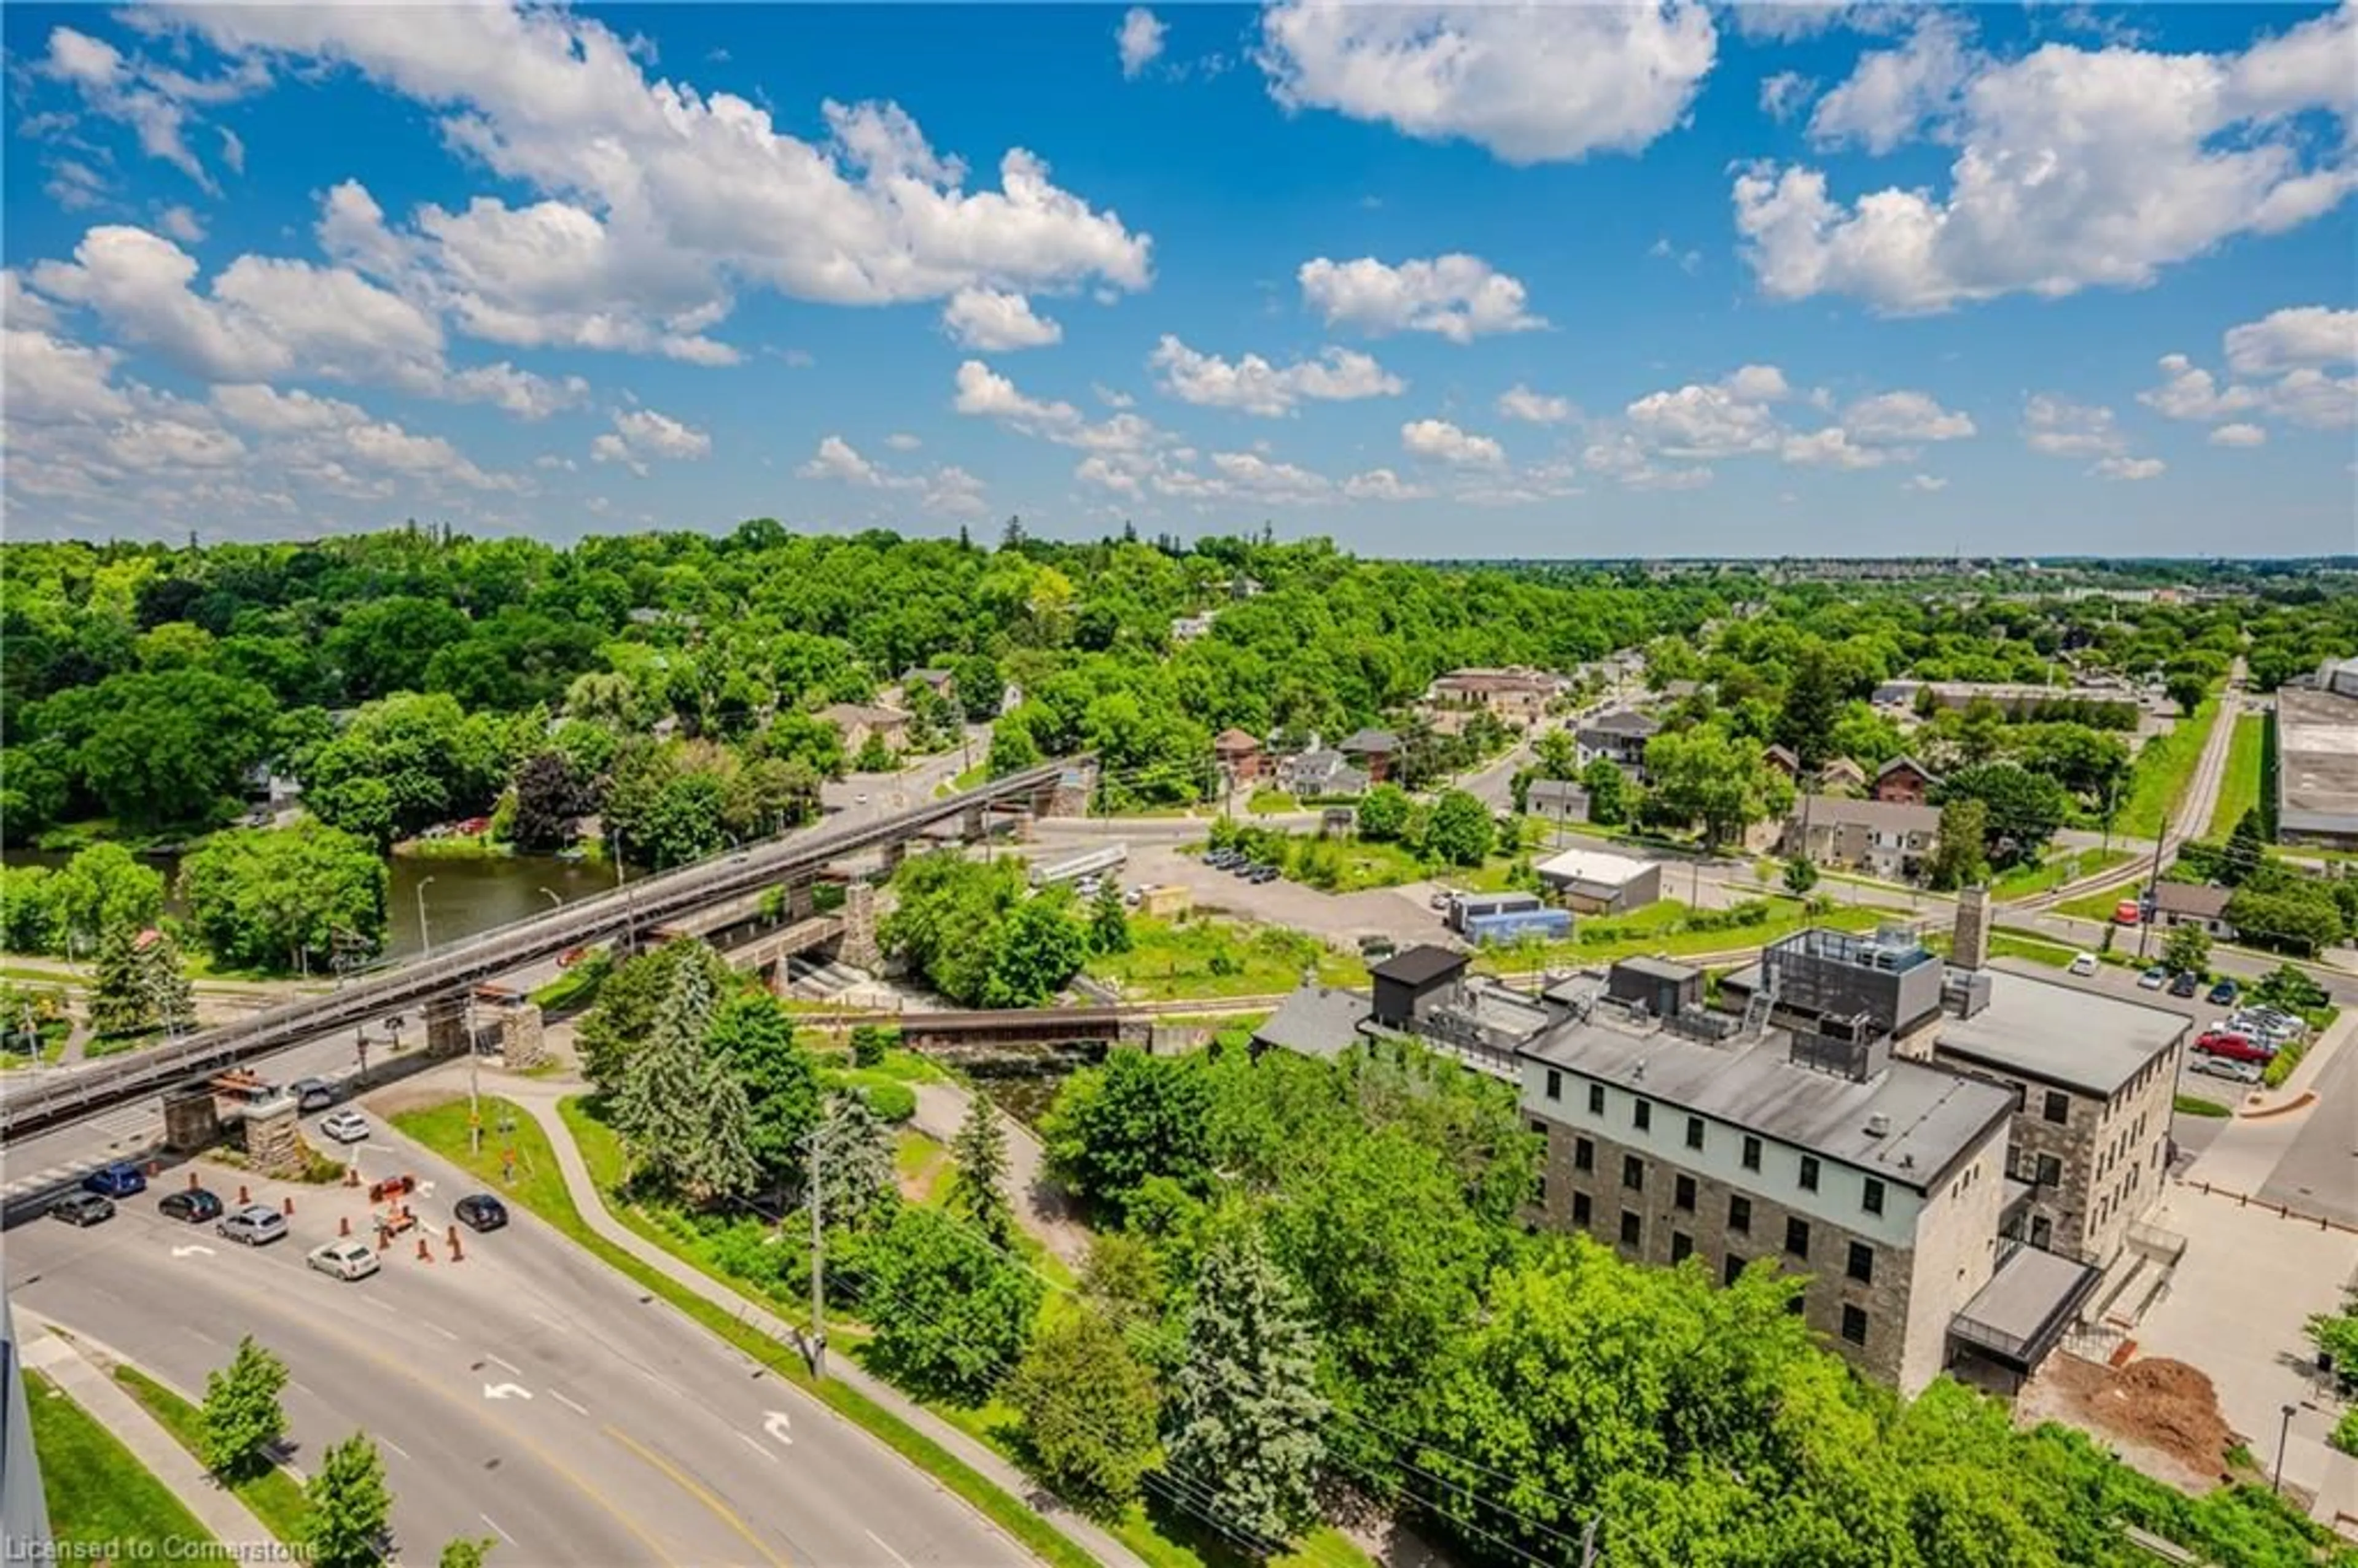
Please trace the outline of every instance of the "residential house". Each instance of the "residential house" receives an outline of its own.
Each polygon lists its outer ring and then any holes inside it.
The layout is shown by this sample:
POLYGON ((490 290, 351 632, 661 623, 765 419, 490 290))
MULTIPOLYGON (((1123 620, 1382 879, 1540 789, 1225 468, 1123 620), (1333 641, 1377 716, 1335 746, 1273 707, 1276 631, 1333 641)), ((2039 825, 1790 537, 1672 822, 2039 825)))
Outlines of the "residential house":
POLYGON ((1397 736, 1389 730, 1370 727, 1362 729, 1342 741, 1338 749, 1348 761, 1363 771, 1371 783, 1384 783, 1396 773, 1401 743, 1397 736))
POLYGON ((1229 728, 1215 737, 1213 744, 1216 766, 1232 786, 1250 784, 1260 776, 1262 769, 1262 748, 1260 741, 1240 729, 1229 728))
POLYGON ((1435 679, 1425 693, 1425 703, 1437 711, 1484 709, 1504 723, 1527 729, 1544 716, 1548 704, 1562 691, 1563 684, 1559 676, 1527 667, 1504 668, 1468 668, 1453 671, 1435 679))
POLYGON ((1588 820, 1589 795, 1585 785, 1574 780, 1537 779, 1528 784, 1525 799, 1526 814, 1560 824, 1585 823, 1588 820))
POLYGON ((1784 856, 1806 858, 1818 864, 1858 871, 1885 880, 1913 881, 1937 841, 1941 811, 1926 805, 1818 795, 1803 796, 1788 820, 1781 846, 1784 856))
POLYGON ((1837 756, 1822 764, 1819 774, 1821 787, 1828 793, 1866 793, 1868 782, 1866 773, 1857 762, 1846 756, 1837 756))
POLYGON ((2220 940, 2234 940, 2236 932, 2224 914, 2234 892, 2229 888, 2163 881, 2154 888, 2152 923, 2163 926, 2194 925, 2220 940))
POLYGON ((1659 721, 1637 710, 1625 708, 1604 712, 1584 722, 1574 733, 1578 759, 1584 767, 1600 757, 1606 758, 1634 777, 1643 778, 1645 744, 1660 728, 1659 721))
POLYGON ((1574 912, 1591 914, 1616 914, 1657 902, 1660 897, 1661 863, 1595 850, 1568 849, 1537 864, 1534 869, 1541 885, 1574 912))
POLYGON ((1368 773, 1354 766, 1339 750, 1319 748, 1279 758, 1273 774, 1277 787, 1300 798, 1362 794, 1370 782, 1368 773))
POLYGON ((910 669, 902 675, 900 685, 904 697, 919 685, 927 687, 946 702, 953 701, 955 694, 955 679, 953 672, 942 668, 921 667, 910 669))
POLYGON ((838 727, 847 753, 857 753, 872 736, 881 739, 882 744, 896 752, 906 749, 910 716, 897 709, 863 704, 837 703, 821 709, 817 717, 838 727))
POLYGON ((1921 805, 1926 802, 1930 791, 1939 781, 1925 766, 1910 756, 1903 754, 1887 762, 1877 772, 1870 793, 1877 801, 1895 804, 1921 805))
POLYGON ((1772 744, 1764 749, 1763 760, 1768 767, 1783 775, 1787 780, 1798 782, 1801 773, 1801 763, 1797 755, 1791 749, 1781 744, 1772 744))
POLYGON ((1191 642, 1208 634, 1212 629, 1216 617, 1215 611, 1197 614, 1176 617, 1171 622, 1170 635, 1174 643, 1191 642))

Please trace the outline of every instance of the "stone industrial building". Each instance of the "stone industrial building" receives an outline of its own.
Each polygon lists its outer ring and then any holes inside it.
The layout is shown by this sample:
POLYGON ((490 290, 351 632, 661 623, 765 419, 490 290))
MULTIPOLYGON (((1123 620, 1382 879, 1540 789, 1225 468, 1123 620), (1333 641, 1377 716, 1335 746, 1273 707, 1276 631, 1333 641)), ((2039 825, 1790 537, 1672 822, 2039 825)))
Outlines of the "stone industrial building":
POLYGON ((2276 814, 2277 837, 2287 844, 2358 850, 2358 657, 2326 664, 2305 686, 2288 685, 2278 689, 2275 719, 2277 754, 2276 814))
POLYGON ((1528 1124, 1546 1141, 1542 1178, 1529 1212, 1532 1223, 1585 1231, 1635 1260, 1665 1266, 1693 1260, 1723 1282, 1760 1262, 1804 1277, 1797 1310, 1866 1373, 1911 1392, 1951 1368, 2000 1383, 2017 1381, 2147 1265, 2174 1262, 2169 1238, 2140 1224, 2164 1181, 2172 1089, 2187 1022, 2174 1013, 1985 967, 1986 897, 1967 896, 1961 909, 1955 964, 1945 964, 1909 932, 1804 931, 1766 947, 1758 963, 1721 979, 1718 1006, 1704 1006, 1699 970, 1643 957, 1557 980, 1535 997, 1466 974, 1462 954, 1413 948, 1376 968, 1372 1000, 1325 989, 1282 1010, 1260 1044, 1328 1056, 1364 1039, 1406 1036, 1517 1084, 1528 1124))

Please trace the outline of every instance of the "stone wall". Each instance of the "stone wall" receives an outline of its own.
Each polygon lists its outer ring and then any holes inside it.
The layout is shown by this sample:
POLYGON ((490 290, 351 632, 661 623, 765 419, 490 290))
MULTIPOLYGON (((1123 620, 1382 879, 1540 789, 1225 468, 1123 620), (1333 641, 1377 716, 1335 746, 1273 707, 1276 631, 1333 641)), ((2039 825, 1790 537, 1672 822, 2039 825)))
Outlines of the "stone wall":
POLYGON ((247 1158, 256 1172, 279 1178, 298 1174, 304 1166, 297 1102, 290 1097, 285 1097, 247 1106, 243 1117, 243 1139, 247 1158))
POLYGON ((841 963, 874 973, 882 970, 884 958, 878 942, 874 888, 867 881, 856 880, 847 885, 845 901, 840 914, 844 927, 837 956, 841 963))

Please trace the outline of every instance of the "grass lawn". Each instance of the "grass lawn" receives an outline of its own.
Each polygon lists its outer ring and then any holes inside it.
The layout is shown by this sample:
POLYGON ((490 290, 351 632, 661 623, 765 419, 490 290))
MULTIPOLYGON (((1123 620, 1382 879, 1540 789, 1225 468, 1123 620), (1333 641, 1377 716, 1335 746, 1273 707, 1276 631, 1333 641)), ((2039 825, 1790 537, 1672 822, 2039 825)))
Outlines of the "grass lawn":
POLYGON ((24 1385, 51 1530, 61 1558, 98 1560, 98 1546, 129 1561, 159 1560, 184 1552, 188 1542, 211 1543, 213 1539, 163 1483, 142 1466, 127 1448, 38 1372, 26 1372, 24 1385))
POLYGON ((1293 794, 1278 789, 1263 787, 1253 790, 1248 799, 1246 809, 1249 815, 1282 815, 1294 813, 1302 808, 1293 794))
POLYGON ((2139 894, 2142 881, 2133 881, 2062 902, 2055 906, 2056 913, 2106 924, 2112 923, 2116 907, 2123 902, 2136 900, 2139 894))
POLYGON ((2261 786, 2266 717, 2255 713, 2237 716, 2218 796, 2203 837, 2224 841, 2245 813, 2259 806, 2261 786))
POLYGON ((2001 902, 2023 899, 2112 869, 2133 859, 2130 851, 2124 849, 2064 851, 2054 850, 2043 863, 2014 867, 1992 883, 1992 897, 2001 902))
POLYGON ((2232 1115, 2232 1108, 2202 1097, 2185 1093, 2179 1093, 2174 1096, 2173 1108, 2178 1114, 2204 1118, 2225 1118, 2232 1115))
POLYGON ((70 1027, 60 1021, 53 1025, 41 1025, 38 1031, 41 1043, 38 1053, 20 1053, 13 1050, 0 1051, 0 1072, 15 1070, 34 1065, 37 1062, 41 1065, 55 1065, 60 1060, 68 1041, 70 1027))
POLYGON ((2114 827, 2121 834, 2149 838, 2160 837, 2164 818, 2173 816, 2186 791, 2219 713, 2218 697, 2205 697, 2191 715, 2180 720, 2169 732, 2151 738, 2134 758, 2129 782, 2114 827))
MULTIPOLYGON (((798 1352, 746 1325, 726 1308, 685 1287, 589 1229, 556 1173, 555 1159, 536 1123, 516 1111, 518 1162, 550 1173, 547 1184, 526 1179, 507 1189, 512 1197, 604 1261, 765 1367, 807 1390, 944 1484, 1054 1568, 1092 1568, 1093 1560, 1045 1519, 891 1411, 838 1379, 814 1384, 798 1352)), ((619 1178, 622 1163, 619 1140, 574 1098, 560 1102, 560 1113, 575 1137, 593 1178, 604 1188, 619 1178)), ((449 1120, 433 1120, 441 1108, 395 1117, 395 1125, 462 1167, 496 1177, 496 1153, 488 1173, 467 1152, 464 1107, 459 1108, 454 1139, 449 1120)), ((674 1240, 659 1234, 649 1238, 677 1253, 674 1240)), ((617 1209, 627 1224, 634 1217, 617 1209)))
POLYGON ((1130 1000, 1152 1000, 1271 995, 1293 989, 1301 981, 1304 968, 1315 968, 1321 980, 1336 985, 1365 983, 1364 965, 1303 934, 1277 926, 1252 926, 1210 918, 1174 922, 1142 918, 1131 920, 1132 949, 1091 959, 1086 969, 1093 978, 1119 984, 1130 1000))
POLYGON ((945 1204, 957 1169, 945 1146, 927 1134, 904 1126, 895 1135, 895 1171, 903 1197, 923 1206, 936 1207, 945 1204))
POLYGON ((1338 844, 1341 872, 1331 891, 1339 893, 1406 884, 1434 873, 1416 856, 1402 845, 1351 839, 1338 844))
MULTIPOLYGON (((259 1475, 233 1483, 231 1489, 279 1541, 291 1544, 298 1542, 308 1506, 301 1487, 287 1472, 275 1465, 259 1475)), ((115 1379, 201 1464, 202 1422, 200 1407, 132 1367, 119 1366, 114 1370, 115 1379)))

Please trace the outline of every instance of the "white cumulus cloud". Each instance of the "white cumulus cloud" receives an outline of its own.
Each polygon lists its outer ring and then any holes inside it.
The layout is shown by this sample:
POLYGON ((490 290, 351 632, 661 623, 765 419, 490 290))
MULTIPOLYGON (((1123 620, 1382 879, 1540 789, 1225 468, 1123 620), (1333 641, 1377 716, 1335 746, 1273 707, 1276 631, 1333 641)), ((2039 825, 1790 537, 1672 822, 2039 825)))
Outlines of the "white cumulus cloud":
POLYGON ((1163 389, 1190 405, 1231 408, 1267 417, 1289 414, 1301 400, 1346 401, 1400 395, 1407 384, 1367 354, 1330 346, 1319 358, 1281 366, 1250 352, 1233 362, 1194 350, 1174 336, 1164 335, 1148 361, 1150 367, 1161 373, 1163 389))
POLYGON ((2218 427, 2210 432, 2208 439, 2212 445, 2242 448, 2256 447, 2266 443, 2267 434, 2264 427, 2250 423, 2233 423, 2218 427))
POLYGON ((647 407, 613 412, 612 429, 595 438, 590 453, 594 461, 620 463, 645 478, 650 460, 659 458, 676 460, 699 460, 708 457, 713 447, 708 434, 647 407))
POLYGON ((1411 330, 1429 331, 1461 344, 1477 336, 1537 330, 1547 324, 1526 309, 1527 292, 1521 281, 1498 271, 1480 257, 1464 254, 1453 254, 1391 265, 1368 256, 1341 263, 1322 256, 1304 263, 1297 273, 1306 303, 1322 312, 1328 326, 1349 326, 1375 335, 1411 330))
POLYGON ((1133 6, 1124 15, 1116 35, 1119 56, 1123 77, 1134 80, 1163 52, 1167 27, 1145 6, 1133 6))
POLYGON ((2158 477, 2166 470, 2166 463, 2159 459, 2109 456, 2098 460, 2089 471, 2095 476, 2115 481, 2136 481, 2158 477))
POLYGON ((1404 424, 1401 430, 1402 448, 1412 455, 1464 467, 1495 467, 1504 464, 1506 453, 1495 438, 1466 432, 1453 423, 1429 418, 1404 424))
POLYGON ((1062 341, 1063 330, 1056 321, 1035 315, 1026 296, 980 287, 961 289, 952 296, 943 312, 943 324, 953 341, 962 347, 988 352, 1051 345, 1062 341))
POLYGON ((1557 424, 1568 422, 1574 416, 1575 410, 1569 399, 1557 395, 1541 394, 1519 383, 1498 396, 1496 403, 1497 411, 1504 417, 1534 424, 1557 424))
POLYGON ((1594 152, 1637 152, 1681 124, 1715 59, 1716 37, 1708 9, 1692 0, 1649 0, 1616 5, 1353 4, 1347 0, 1281 0, 1263 14, 1258 59, 1277 101, 1290 109, 1328 109, 1354 119, 1388 124, 1419 140, 1470 140, 1515 165, 1577 159, 1594 152))

